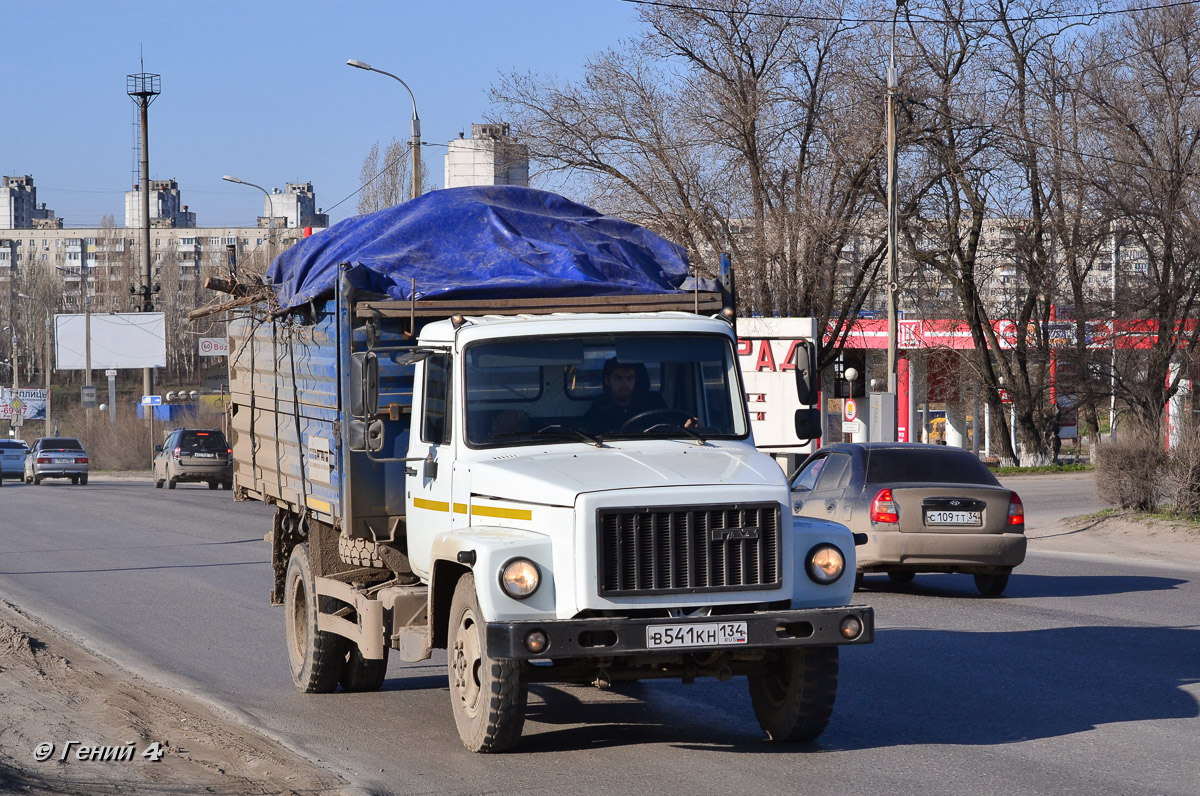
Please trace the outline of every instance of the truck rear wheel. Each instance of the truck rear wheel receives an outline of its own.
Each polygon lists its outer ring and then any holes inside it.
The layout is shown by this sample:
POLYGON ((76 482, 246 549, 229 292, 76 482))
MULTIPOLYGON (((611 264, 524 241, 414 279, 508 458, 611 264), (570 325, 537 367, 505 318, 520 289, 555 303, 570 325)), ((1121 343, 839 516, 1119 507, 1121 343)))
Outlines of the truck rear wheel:
MULTIPOLYGON (((308 544, 296 544, 292 551, 286 575, 284 602, 286 613, 286 643, 291 673, 296 688, 305 693, 329 693, 336 689, 346 658, 348 640, 334 633, 318 631, 317 626, 317 597, 308 552, 308 544)), ((321 600, 333 602, 331 598, 322 596, 321 600)))
POLYGON ((385 679, 387 667, 388 648, 384 647, 384 657, 379 660, 367 659, 363 657, 357 644, 347 640, 347 649, 339 680, 342 690, 349 692, 370 692, 380 690, 385 679))
POLYGON ((748 676, 749 688, 754 710, 761 727, 774 742, 808 742, 819 737, 827 726, 835 702, 838 671, 838 647, 808 647, 789 650, 769 657, 764 667, 759 673, 748 676))
POLYGON ((460 738, 468 750, 475 752, 499 752, 511 749, 518 743, 523 727, 528 690, 527 673, 523 661, 491 658, 487 655, 485 626, 479 607, 473 574, 464 574, 457 583, 451 604, 447 643, 449 683, 453 714, 460 738))

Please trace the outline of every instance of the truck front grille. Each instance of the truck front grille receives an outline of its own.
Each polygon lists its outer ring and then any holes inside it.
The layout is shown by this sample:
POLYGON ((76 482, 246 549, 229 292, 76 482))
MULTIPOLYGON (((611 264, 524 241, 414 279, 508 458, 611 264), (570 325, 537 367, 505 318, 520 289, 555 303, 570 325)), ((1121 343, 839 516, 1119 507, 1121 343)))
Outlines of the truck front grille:
POLYGON ((597 513, 598 527, 599 592, 603 596, 664 593, 713 592, 777 587, 781 582, 780 556, 781 552, 780 507, 775 503, 682 507, 650 507, 599 509, 597 513))

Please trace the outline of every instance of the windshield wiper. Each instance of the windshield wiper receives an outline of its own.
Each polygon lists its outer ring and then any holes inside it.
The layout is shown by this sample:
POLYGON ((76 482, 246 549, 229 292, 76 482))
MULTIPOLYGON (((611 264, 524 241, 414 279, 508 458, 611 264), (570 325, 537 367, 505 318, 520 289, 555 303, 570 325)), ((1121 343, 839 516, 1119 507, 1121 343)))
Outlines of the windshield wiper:
POLYGON ((597 447, 603 447, 603 444, 598 436, 586 432, 576 427, 562 424, 551 424, 533 433, 537 436, 573 436, 597 447))
POLYGON ((707 438, 696 432, 681 425, 661 423, 640 431, 614 432, 602 435, 600 439, 625 438, 631 438, 648 437, 669 438, 675 434, 651 433, 658 429, 668 429, 673 432, 677 430, 696 439, 701 446, 707 444, 707 438))

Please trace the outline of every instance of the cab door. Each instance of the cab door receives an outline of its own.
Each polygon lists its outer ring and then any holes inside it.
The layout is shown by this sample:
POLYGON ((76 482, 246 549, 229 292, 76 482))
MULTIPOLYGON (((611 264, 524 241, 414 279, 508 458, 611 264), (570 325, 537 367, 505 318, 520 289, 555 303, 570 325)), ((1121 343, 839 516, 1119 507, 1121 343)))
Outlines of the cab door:
POLYGON ((431 547, 434 536, 452 528, 454 512, 452 481, 454 458, 453 429, 453 372, 451 354, 447 351, 432 354, 421 363, 419 374, 419 401, 414 412, 408 456, 422 459, 406 463, 406 494, 408 553, 411 566, 419 576, 429 576, 431 567, 431 547))

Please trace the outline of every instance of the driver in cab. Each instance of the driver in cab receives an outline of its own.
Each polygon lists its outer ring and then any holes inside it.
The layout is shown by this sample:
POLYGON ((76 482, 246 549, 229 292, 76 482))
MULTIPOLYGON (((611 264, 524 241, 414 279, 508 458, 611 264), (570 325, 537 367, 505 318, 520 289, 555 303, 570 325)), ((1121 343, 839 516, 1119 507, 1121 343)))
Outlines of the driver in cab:
MULTIPOLYGON (((596 397, 584 417, 584 421, 593 432, 601 434, 621 431, 630 420, 649 413, 670 413, 660 394, 650 389, 649 378, 644 365, 620 362, 614 357, 606 361, 603 370, 603 393, 596 397)), ((685 425, 690 428, 695 424, 695 418, 689 418, 685 425)))

